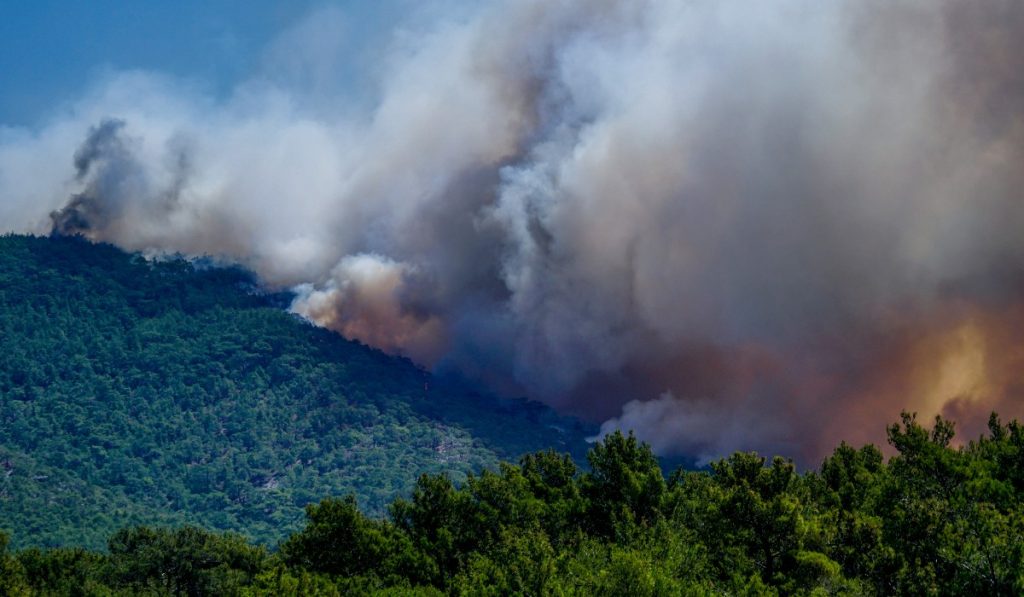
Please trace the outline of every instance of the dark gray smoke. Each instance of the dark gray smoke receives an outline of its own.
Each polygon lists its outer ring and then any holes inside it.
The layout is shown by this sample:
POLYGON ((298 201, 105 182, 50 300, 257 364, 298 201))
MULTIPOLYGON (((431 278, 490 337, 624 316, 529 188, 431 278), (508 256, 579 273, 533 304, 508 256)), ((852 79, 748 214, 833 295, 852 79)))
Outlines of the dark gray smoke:
POLYGON ((74 155, 75 182, 86 186, 83 191, 73 194, 66 205, 50 214, 54 234, 84 234, 93 228, 94 222, 103 223, 111 219, 111 210, 117 206, 111 204, 110 197, 124 197, 128 193, 118 192, 112 187, 128 184, 141 170, 141 166, 135 162, 125 140, 121 137, 125 124, 124 120, 108 119, 91 129, 85 141, 74 155))
POLYGON ((369 111, 323 95, 329 73, 309 48, 329 48, 330 20, 315 14, 273 46, 273 67, 219 104, 153 74, 127 73, 97 86, 70 114, 42 129, 0 135, 0 217, 10 230, 44 229, 50 209, 54 231, 80 233, 132 249, 219 255, 252 267, 270 284, 298 289, 294 309, 317 322, 439 370, 456 371, 507 392, 524 393, 606 423, 604 428, 633 427, 660 450, 707 458, 738 448, 778 450, 813 458, 837 439, 872 440, 902 409, 953 414, 970 430, 995 407, 1008 416, 1024 415, 1021 279, 1024 259, 1024 6, 1018 2, 780 0, 767 3, 659 0, 524 1, 454 11, 400 30, 379 69, 379 95, 369 111), (296 46, 288 77, 274 76, 292 44, 296 46))

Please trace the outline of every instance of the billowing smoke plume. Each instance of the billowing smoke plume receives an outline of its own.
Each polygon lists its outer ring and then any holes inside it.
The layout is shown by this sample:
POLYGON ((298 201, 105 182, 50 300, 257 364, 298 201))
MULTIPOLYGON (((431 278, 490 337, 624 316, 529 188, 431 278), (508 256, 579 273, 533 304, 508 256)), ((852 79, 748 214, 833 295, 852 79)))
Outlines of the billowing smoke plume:
POLYGON ((903 409, 955 415, 971 433, 993 408, 1008 416, 1024 416, 1024 115, 1024 3, 937 1, 518 0, 431 15, 396 32, 364 103, 331 94, 331 19, 316 13, 273 46, 267 74, 239 86, 228 100, 212 100, 182 82, 144 73, 123 73, 104 80, 71 109, 38 130, 0 129, 0 222, 8 229, 80 233, 132 249, 218 255, 251 266, 268 284, 297 288, 295 310, 324 325, 432 367, 482 380, 501 391, 525 393, 614 427, 633 427, 660 450, 705 458, 746 447, 816 458, 837 440, 870 441, 903 409), (273 57, 290 56, 286 77, 273 57))

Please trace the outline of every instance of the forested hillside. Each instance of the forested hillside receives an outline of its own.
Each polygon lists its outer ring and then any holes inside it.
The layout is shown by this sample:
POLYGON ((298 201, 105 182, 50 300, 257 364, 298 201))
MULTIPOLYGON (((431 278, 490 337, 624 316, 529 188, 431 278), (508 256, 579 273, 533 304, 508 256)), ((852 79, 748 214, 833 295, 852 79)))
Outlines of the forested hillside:
POLYGON ((0 240, 0 528, 11 533, 14 546, 80 545, 99 549, 115 529, 136 524, 194 524, 210 529, 236 531, 251 539, 274 544, 302 524, 304 506, 325 496, 353 494, 366 512, 381 513, 389 501, 410 491, 419 473, 449 473, 453 479, 529 451, 550 447, 583 455, 585 430, 536 404, 499 400, 474 394, 462 386, 433 379, 406 360, 392 357, 310 325, 285 311, 288 297, 260 293, 252 276, 240 270, 201 266, 179 259, 151 261, 77 238, 6 236, 0 240))
POLYGON ((543 451, 456 483, 444 476, 421 476, 410 499, 395 500, 386 519, 363 516, 352 499, 329 498, 307 509, 307 524, 273 552, 230 535, 218 535, 190 527, 173 529, 128 528, 111 535, 106 553, 61 549, 0 554, 0 594, 94 595, 626 595, 1024 595, 1024 427, 992 418, 988 435, 960 448, 952 447, 953 425, 938 418, 930 430, 906 415, 887 432, 897 455, 887 461, 876 447, 839 446, 817 471, 798 475, 790 461, 740 452, 714 463, 709 471, 678 472, 666 479, 650 449, 630 436, 612 434, 591 449, 588 470, 582 473, 569 457, 543 451))

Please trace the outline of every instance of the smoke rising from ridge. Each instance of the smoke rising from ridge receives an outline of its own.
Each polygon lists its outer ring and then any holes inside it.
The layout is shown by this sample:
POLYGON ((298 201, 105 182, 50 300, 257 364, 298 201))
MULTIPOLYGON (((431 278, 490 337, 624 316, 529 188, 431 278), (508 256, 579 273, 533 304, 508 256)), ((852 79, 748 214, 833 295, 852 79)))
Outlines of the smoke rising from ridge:
POLYGON ((130 249, 216 255, 245 264, 272 285, 298 289, 294 310, 328 327, 440 370, 450 370, 605 421, 604 429, 633 428, 662 452, 682 452, 705 459, 736 449, 780 451, 813 460, 837 440, 870 441, 903 408, 956 415, 970 433, 994 407, 1008 417, 1024 414, 1024 174, 1024 8, 1019 2, 728 2, 523 0, 442 14, 396 33, 378 76, 371 110, 323 93, 335 56, 316 58, 333 21, 315 13, 274 44, 274 72, 245 83, 223 102, 155 73, 121 73, 100 82, 72 108, 36 131, 0 129, 0 224, 7 230, 76 232, 130 249), (294 51, 287 78, 274 78, 289 44, 310 44, 294 51))

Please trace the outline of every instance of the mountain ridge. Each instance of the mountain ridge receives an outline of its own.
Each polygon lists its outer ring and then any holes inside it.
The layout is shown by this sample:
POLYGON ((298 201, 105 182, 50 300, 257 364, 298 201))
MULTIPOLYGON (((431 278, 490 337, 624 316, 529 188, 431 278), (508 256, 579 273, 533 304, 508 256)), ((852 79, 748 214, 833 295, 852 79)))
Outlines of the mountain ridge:
POLYGON ((354 494, 368 512, 380 514, 389 501, 410 491, 419 473, 447 473, 456 479, 527 452, 550 448, 573 453, 581 462, 587 436, 596 430, 536 403, 494 398, 456 380, 434 378, 407 359, 387 355, 308 323, 282 309, 284 295, 255 292, 259 282, 242 268, 197 266, 181 258, 151 260, 76 237, 8 236, 0 237, 0 361, 0 523, 23 545, 80 545, 99 548, 112 530, 131 524, 196 524, 216 530, 238 531, 255 540, 273 543, 302 523, 303 507, 328 495, 354 494))

